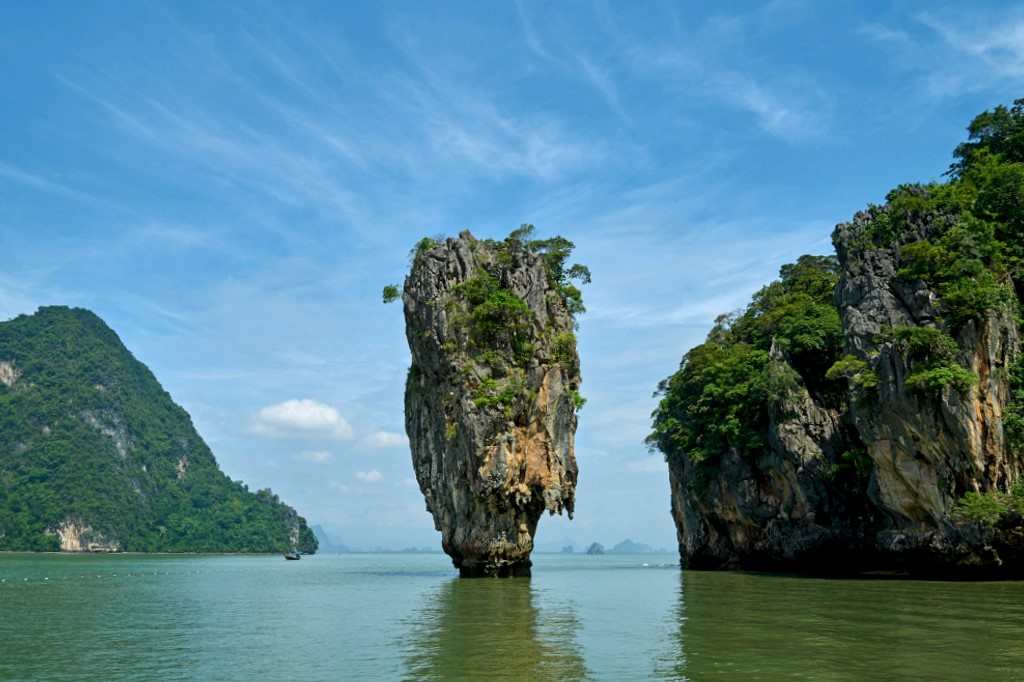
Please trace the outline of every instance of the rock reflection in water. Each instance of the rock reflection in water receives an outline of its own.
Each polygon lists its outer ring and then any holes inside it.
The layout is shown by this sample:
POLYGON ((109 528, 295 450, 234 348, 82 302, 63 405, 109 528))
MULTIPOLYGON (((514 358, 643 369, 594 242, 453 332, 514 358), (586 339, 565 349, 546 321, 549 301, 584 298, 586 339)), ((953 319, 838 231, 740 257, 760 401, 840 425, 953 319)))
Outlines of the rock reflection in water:
POLYGON ((873 679, 928 680, 1017 680, 1024 669, 1024 648, 1019 646, 1019 632, 1024 619, 1024 583, 968 583, 897 580, 830 580, 759 574, 687 571, 681 574, 682 591, 676 613, 680 644, 676 663, 664 678, 700 680, 789 679, 862 680, 873 679))
MULTIPOLYGON (((424 605, 412 615, 406 629, 411 639, 402 643, 408 679, 449 680, 454 679, 581 680, 590 678, 580 654, 576 637, 580 626, 572 603, 567 600, 542 609, 536 607, 537 596, 528 579, 485 580, 453 580, 444 582, 425 599, 424 605)), ((550 604, 552 600, 546 595, 545 601, 550 604)))

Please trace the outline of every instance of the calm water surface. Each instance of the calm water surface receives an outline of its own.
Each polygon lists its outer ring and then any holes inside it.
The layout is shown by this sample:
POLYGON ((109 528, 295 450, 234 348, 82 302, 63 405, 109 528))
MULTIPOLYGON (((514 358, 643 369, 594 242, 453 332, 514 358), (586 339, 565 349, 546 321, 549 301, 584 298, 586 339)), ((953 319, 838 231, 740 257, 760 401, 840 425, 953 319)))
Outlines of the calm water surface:
POLYGON ((243 679, 332 680, 356 679, 687 680, 805 679, 810 680, 1024 680, 1024 584, 805 579, 762 575, 678 571, 673 555, 611 556, 536 555, 533 579, 459 581, 443 555, 349 555, 308 557, 292 563, 275 556, 87 556, 0 554, 0 680, 243 679))

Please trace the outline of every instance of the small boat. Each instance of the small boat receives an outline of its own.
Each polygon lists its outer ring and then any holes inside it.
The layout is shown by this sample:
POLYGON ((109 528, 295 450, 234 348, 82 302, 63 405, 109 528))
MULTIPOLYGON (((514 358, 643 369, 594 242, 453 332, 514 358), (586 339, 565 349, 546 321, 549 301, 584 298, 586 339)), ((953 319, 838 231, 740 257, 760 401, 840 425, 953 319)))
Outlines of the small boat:
POLYGON ((295 550, 283 554, 286 560, 299 560, 301 557, 299 552, 295 550))

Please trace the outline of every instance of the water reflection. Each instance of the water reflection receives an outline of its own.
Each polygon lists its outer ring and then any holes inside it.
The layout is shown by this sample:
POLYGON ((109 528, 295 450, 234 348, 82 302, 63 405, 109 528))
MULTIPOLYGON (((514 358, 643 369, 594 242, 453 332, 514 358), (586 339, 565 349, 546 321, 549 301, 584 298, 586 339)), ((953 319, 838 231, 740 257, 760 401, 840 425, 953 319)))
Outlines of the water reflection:
POLYGON ((671 672, 676 679, 777 679, 781 678, 845 680, 881 679, 920 680, 950 679, 993 680, 1019 679, 1024 672, 1024 649, 1019 646, 1019 631, 1024 622, 1024 585, 1017 583, 957 583, 868 580, 828 580, 728 573, 688 572, 681 574, 681 594, 676 613, 680 644, 677 663, 671 672))
POLYGON ((428 595, 424 604, 405 626, 412 639, 404 644, 406 651, 407 679, 424 680, 476 679, 571 680, 590 679, 575 640, 580 626, 573 603, 567 601, 553 601, 547 596, 543 610, 537 606, 537 596, 529 580, 472 580, 454 579, 443 583, 428 595))

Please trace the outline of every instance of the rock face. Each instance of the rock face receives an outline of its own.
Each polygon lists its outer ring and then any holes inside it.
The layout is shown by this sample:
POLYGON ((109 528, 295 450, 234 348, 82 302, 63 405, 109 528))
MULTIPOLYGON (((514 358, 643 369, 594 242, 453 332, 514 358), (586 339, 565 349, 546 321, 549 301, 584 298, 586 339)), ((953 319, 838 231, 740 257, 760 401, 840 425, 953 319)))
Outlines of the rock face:
POLYGON ((60 551, 65 552, 116 552, 120 550, 119 546, 96 532, 89 526, 73 520, 67 519, 54 530, 60 541, 60 551))
POLYGON ((1024 576, 1024 538, 1018 514, 1010 513, 995 524, 959 523, 953 509, 966 493, 1008 492, 1024 473, 1022 454, 1008 446, 1003 421, 1010 395, 1010 369, 1020 352, 1020 332, 1010 307, 991 310, 956 329, 942 318, 937 290, 900 272, 902 250, 912 242, 937 238, 935 233, 948 227, 938 215, 904 233, 896 243, 878 247, 868 233, 878 214, 874 208, 837 227, 833 235, 840 269, 834 300, 842 322, 843 350, 878 381, 871 390, 851 389, 838 400, 828 400, 812 391, 784 353, 772 347, 770 363, 796 374, 796 384, 786 390, 784 399, 771 405, 764 435, 767 446, 752 456, 728 448, 711 467, 682 458, 669 458, 672 506, 683 563, 689 567, 826 571, 891 570, 962 577, 1024 576), (894 329, 943 331, 955 341, 954 362, 977 377, 966 390, 950 385, 925 393, 907 382, 920 361, 893 333, 894 329))
POLYGON ((907 385, 914 361, 907 349, 885 337, 886 328, 949 327, 941 320, 937 292, 921 281, 909 281, 899 276, 900 247, 915 240, 932 239, 945 220, 940 215, 902 236, 902 243, 890 248, 864 248, 864 235, 874 217, 871 210, 836 228, 834 239, 843 270, 836 296, 842 316, 848 353, 869 361, 880 382, 873 400, 851 400, 851 414, 872 462, 872 500, 885 518, 875 539, 878 552, 895 555, 899 563, 920 571, 929 565, 945 569, 1021 570, 1006 561, 1018 551, 1006 546, 1001 555, 997 545, 1005 544, 995 530, 966 529, 950 523, 954 504, 967 492, 1006 491, 1021 478, 1024 459, 1007 446, 1002 420, 1009 397, 1009 372, 1020 351, 1020 331, 1011 309, 992 310, 954 331, 958 362, 977 377, 976 384, 964 392, 948 386, 937 395, 924 396, 907 385))
POLYGON ((406 430, 410 439, 415 475, 441 537, 443 548, 463 576, 528 576, 535 529, 542 512, 572 514, 577 473, 574 445, 580 371, 575 345, 573 317, 558 281, 560 271, 553 274, 543 254, 517 238, 499 242, 478 240, 465 231, 456 239, 421 243, 404 286, 403 298, 407 337, 412 357, 405 393, 406 430))
MULTIPOLYGON (((676 522, 681 555, 689 568, 784 569, 798 567, 813 570, 863 556, 862 529, 874 517, 865 495, 864 481, 851 473, 836 476, 837 463, 855 440, 845 408, 818 404, 803 384, 791 390, 785 402, 772 409, 767 428, 768 447, 753 460, 732 449, 723 453, 714 474, 686 459, 669 466, 673 516, 676 522)), ((771 361, 785 366, 785 360, 776 355, 771 361)))

